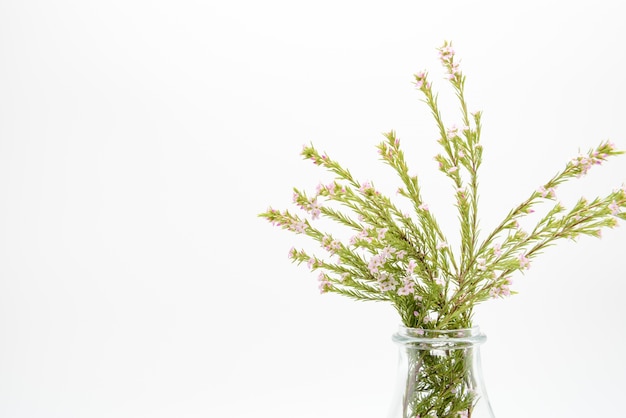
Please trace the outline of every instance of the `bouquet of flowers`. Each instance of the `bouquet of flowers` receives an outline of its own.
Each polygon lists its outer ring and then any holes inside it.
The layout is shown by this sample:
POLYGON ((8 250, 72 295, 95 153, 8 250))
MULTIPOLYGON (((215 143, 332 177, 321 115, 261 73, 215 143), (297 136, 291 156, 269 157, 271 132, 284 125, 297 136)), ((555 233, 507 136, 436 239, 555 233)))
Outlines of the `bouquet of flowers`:
MULTIPOLYGON (((581 198, 569 209, 556 200, 556 190, 563 182, 583 176, 593 167, 622 152, 617 150, 611 142, 602 142, 595 148, 568 161, 559 172, 531 193, 505 216, 497 226, 483 238, 479 237, 478 196, 478 172, 482 162, 483 150, 481 143, 481 112, 469 113, 464 91, 466 78, 460 68, 451 43, 447 42, 438 49, 441 62, 460 104, 460 125, 445 124, 428 74, 423 71, 415 74, 415 86, 421 93, 437 125, 441 152, 435 158, 441 171, 453 184, 460 229, 460 249, 452 249, 422 194, 419 177, 411 174, 398 138, 392 130, 377 147, 381 160, 395 171, 401 182, 398 194, 409 201, 414 213, 408 214, 370 182, 357 180, 340 163, 311 145, 304 146, 301 156, 333 173, 335 181, 319 185, 314 192, 307 193, 297 188, 293 189, 293 201, 303 214, 271 208, 259 215, 273 224, 294 233, 307 235, 322 247, 323 256, 292 248, 289 252, 289 259, 317 271, 321 293, 338 293, 358 300, 387 301, 395 307, 405 327, 428 333, 433 330, 455 330, 471 328, 475 305, 487 300, 511 295, 512 275, 518 271, 528 269, 534 258, 546 248, 563 239, 574 239, 581 235, 601 236, 601 229, 616 227, 619 218, 626 219, 626 185, 605 196, 589 200, 581 198), (351 232, 349 240, 340 240, 316 227, 316 220, 321 217, 334 221, 351 232), (535 206, 543 202, 552 206, 529 231, 520 227, 520 220, 533 212, 535 206)), ((434 396, 420 395, 409 401, 403 416, 429 416, 439 410, 439 416, 470 416, 472 399, 461 386, 448 384, 448 390, 457 394, 438 407, 434 396)), ((438 376, 452 376, 458 360, 434 356, 430 358, 413 358, 414 373, 426 376, 436 368, 438 376)), ((433 383, 429 389, 440 401, 447 388, 433 383)))

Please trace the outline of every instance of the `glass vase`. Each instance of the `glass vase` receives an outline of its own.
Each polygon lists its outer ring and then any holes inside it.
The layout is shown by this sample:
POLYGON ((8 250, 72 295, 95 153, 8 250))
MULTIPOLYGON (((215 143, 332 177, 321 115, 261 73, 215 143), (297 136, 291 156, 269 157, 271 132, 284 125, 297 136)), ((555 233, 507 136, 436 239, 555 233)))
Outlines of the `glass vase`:
POLYGON ((399 357, 397 381, 392 404, 388 418, 494 418, 484 385, 482 376, 479 347, 487 339, 477 327, 467 329, 447 330, 431 330, 401 327, 392 339, 399 345, 399 357))

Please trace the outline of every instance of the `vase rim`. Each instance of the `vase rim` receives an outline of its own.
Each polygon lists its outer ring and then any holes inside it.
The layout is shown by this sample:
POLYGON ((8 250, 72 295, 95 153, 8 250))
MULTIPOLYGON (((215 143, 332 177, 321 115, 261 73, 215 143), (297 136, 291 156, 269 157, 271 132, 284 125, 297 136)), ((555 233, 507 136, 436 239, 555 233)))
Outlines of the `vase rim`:
POLYGON ((480 330, 480 326, 474 326, 470 328, 465 328, 445 330, 413 328, 400 325, 397 332, 393 335, 392 339, 398 343, 423 343, 440 342, 445 341, 451 343, 474 344, 481 344, 486 341, 486 336, 480 330))

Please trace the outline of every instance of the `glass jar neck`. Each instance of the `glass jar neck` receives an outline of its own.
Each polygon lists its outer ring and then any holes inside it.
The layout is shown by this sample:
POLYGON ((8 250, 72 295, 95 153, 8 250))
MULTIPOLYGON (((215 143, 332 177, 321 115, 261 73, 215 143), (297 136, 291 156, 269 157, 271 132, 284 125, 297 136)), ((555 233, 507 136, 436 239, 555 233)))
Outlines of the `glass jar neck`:
POLYGON ((408 345, 412 346, 418 344, 420 345, 429 344, 439 345, 443 343, 457 347, 467 347, 480 345, 486 341, 486 336, 482 334, 478 326, 470 328, 451 330, 440 330, 413 328, 409 328, 404 326, 400 326, 392 338, 395 343, 402 345, 408 345))

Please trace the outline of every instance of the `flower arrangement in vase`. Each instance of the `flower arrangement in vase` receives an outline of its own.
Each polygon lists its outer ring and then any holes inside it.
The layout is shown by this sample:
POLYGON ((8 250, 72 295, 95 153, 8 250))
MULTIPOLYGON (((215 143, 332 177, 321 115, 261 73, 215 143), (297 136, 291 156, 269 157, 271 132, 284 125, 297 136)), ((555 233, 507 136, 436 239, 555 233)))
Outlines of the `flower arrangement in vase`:
POLYGON ((507 214, 497 226, 484 237, 479 236, 478 197, 478 174, 483 154, 481 142, 481 112, 470 113, 465 99, 465 78, 450 42, 446 42, 439 50, 439 57, 460 104, 460 125, 447 125, 444 121, 427 72, 417 72, 414 81, 433 117, 438 131, 441 153, 435 157, 440 171, 452 182, 460 227, 460 249, 453 249, 422 194, 420 179, 411 174, 398 138, 392 130, 377 147, 381 160, 395 171, 401 182, 397 193, 409 202, 413 212, 408 214, 369 181, 360 181, 334 159, 310 145, 304 146, 301 156, 335 175, 333 182, 318 185, 313 194, 294 188, 293 201, 304 215, 271 208, 259 215, 273 224, 294 233, 306 235, 320 245, 324 255, 313 254, 293 247, 288 253, 291 260, 318 272, 319 288, 322 293, 336 293, 358 300, 390 302, 399 314, 403 326, 393 339, 401 345, 401 358, 405 359, 399 375, 398 396, 392 407, 391 417, 493 417, 480 374, 478 346, 484 339, 473 322, 474 308, 482 302, 511 295, 512 276, 519 271, 527 270, 535 257, 544 249, 563 239, 574 239, 581 235, 600 236, 602 229, 616 227, 619 219, 626 219, 626 185, 604 196, 589 200, 581 198, 572 207, 566 208, 556 198, 556 190, 564 182, 583 176, 593 167, 623 152, 616 150, 612 142, 602 142, 595 148, 568 161, 562 169, 531 193, 507 214), (330 219, 352 233, 348 240, 341 240, 315 226, 319 217, 330 219), (534 212, 534 206, 546 202, 552 206, 530 230, 521 229, 519 221, 534 212))

